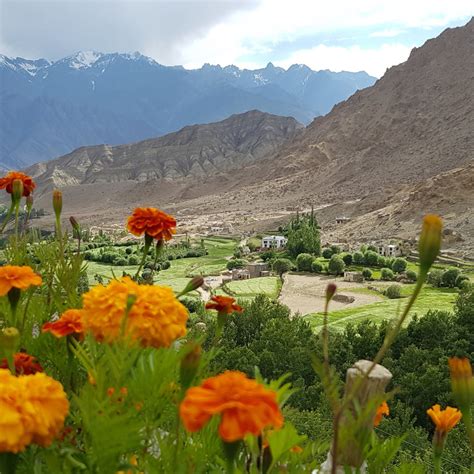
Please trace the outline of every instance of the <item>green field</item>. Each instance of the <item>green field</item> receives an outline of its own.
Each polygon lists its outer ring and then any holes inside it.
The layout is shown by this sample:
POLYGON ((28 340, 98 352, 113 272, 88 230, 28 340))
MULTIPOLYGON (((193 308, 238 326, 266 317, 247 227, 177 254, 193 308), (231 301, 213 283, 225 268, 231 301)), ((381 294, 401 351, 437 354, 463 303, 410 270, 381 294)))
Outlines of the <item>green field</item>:
MULTIPOLYGON (((233 281, 227 284, 226 286, 230 291, 232 295, 238 298, 253 298, 260 294, 264 294, 271 298, 277 298, 280 290, 279 277, 261 277, 247 280, 233 281)), ((216 290, 216 294, 226 294, 226 292, 222 289, 216 290)))
MULTIPOLYGON (((403 298, 397 299, 384 299, 383 301, 353 308, 330 312, 328 316, 329 325, 336 329, 343 329, 346 324, 351 323, 356 323, 365 319, 369 319, 375 322, 379 322, 385 319, 390 319, 398 316, 403 309, 408 300, 408 296, 413 289, 414 285, 402 285, 402 292, 403 298)), ((436 310, 451 311, 458 293, 455 289, 441 288, 434 288, 426 285, 422 290, 407 319, 407 323, 417 313, 420 317, 430 310, 436 310)), ((305 317, 315 329, 321 327, 323 320, 323 315, 319 313, 306 315, 305 317)))
MULTIPOLYGON (((219 238, 210 238, 204 240, 204 244, 208 251, 208 255, 200 257, 184 258, 170 261, 171 265, 169 269, 160 271, 156 276, 155 281, 161 284, 165 284, 176 290, 181 290, 190 278, 197 275, 216 275, 226 268, 227 258, 233 255, 236 244, 235 240, 219 238)), ((99 274, 106 278, 120 277, 124 271, 133 275, 137 270, 137 266, 113 266, 106 264, 95 262, 87 262, 87 270, 91 286, 96 283, 94 275, 99 274)))

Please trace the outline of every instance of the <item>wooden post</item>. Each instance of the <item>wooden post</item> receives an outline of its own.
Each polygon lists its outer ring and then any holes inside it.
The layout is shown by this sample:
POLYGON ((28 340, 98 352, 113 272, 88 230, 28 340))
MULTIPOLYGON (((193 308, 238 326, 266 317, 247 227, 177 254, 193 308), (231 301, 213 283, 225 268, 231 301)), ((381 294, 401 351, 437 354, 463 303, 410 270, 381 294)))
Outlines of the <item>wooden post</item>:
MULTIPOLYGON (((358 390, 353 400, 348 405, 347 409, 354 418, 356 415, 356 406, 363 409, 372 398, 381 396, 392 377, 391 372, 384 367, 377 364, 371 372, 367 379, 358 390)), ((337 455, 337 467, 336 472, 342 474, 347 472, 344 467, 350 467, 353 472, 364 473, 366 469, 366 464, 363 458, 363 454, 360 446, 355 443, 347 442, 343 444, 338 442, 337 455)), ((345 395, 351 393, 353 386, 363 375, 367 373, 373 362, 366 360, 360 360, 348 369, 346 376, 345 395)), ((332 456, 333 447, 328 454, 326 461, 320 467, 319 474, 328 474, 332 472, 332 456)), ((371 417, 367 417, 366 428, 371 431, 375 414, 371 417)), ((344 426, 344 412, 340 419, 340 426, 344 426)))

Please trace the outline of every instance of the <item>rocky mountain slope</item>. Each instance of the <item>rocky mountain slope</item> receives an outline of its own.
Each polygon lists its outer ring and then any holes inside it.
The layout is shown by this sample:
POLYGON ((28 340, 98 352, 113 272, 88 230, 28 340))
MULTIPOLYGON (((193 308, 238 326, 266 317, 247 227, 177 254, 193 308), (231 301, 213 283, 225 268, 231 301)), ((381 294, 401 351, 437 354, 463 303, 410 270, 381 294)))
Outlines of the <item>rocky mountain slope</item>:
POLYGON ((234 66, 221 67, 207 64, 196 70, 186 70, 181 67, 166 67, 141 54, 106 54, 94 52, 81 52, 54 62, 0 56, 0 167, 8 168, 24 166, 63 155, 81 146, 105 143, 112 145, 137 141, 173 132, 187 125, 219 121, 231 115, 256 109, 275 114, 294 117, 306 125, 317 115, 328 112, 333 106, 357 90, 371 85, 376 79, 363 72, 352 73, 346 72, 314 71, 303 65, 294 65, 287 70, 268 64, 266 68, 254 70, 242 70, 234 66))

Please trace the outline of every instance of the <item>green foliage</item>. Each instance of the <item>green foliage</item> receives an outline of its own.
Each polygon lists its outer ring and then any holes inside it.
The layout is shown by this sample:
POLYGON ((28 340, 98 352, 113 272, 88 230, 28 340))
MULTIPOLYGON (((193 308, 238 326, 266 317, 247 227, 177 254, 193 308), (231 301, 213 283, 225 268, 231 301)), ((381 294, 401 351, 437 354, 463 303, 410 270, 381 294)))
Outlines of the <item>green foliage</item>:
POLYGON ((305 272, 310 272, 314 258, 312 254, 302 253, 298 255, 296 259, 296 263, 298 271, 305 272))
POLYGON ((357 265, 360 265, 365 264, 365 258, 363 253, 361 252, 354 252, 353 257, 353 263, 357 265))
POLYGON ((417 273, 415 271, 408 269, 405 273, 407 279, 411 282, 416 282, 418 277, 417 273))
POLYGON ((391 266, 391 269, 396 273, 401 273, 405 271, 407 267, 407 262, 404 258, 398 257, 393 262, 391 266))
POLYGON ((396 299, 401 297, 401 286, 397 284, 395 284, 388 287, 387 287, 384 293, 389 299, 396 299))
POLYGON ((394 274, 392 270, 388 268, 382 268, 381 271, 381 279, 385 281, 392 281, 394 278, 394 274))
POLYGON ((334 254, 331 258, 328 265, 328 272, 336 276, 342 274, 344 271, 345 265, 343 260, 340 255, 334 254))
POLYGON ((319 255, 321 250, 320 237, 320 231, 317 222, 312 213, 309 215, 298 216, 289 223, 287 235, 288 237, 287 250, 291 256, 296 257, 302 253, 308 253, 314 255, 319 255))
POLYGON ((371 270, 367 268, 365 268, 362 270, 362 274, 365 280, 372 280, 373 274, 371 270))
POLYGON ((432 269, 428 274, 427 279, 427 283, 433 286, 434 287, 440 287, 442 281, 443 271, 438 269, 432 269))
POLYGON ((352 254, 348 253, 345 253, 342 257, 344 262, 346 266, 350 266, 352 264, 353 258, 352 254))
POLYGON ((229 260, 226 266, 228 270, 236 269, 245 267, 246 263, 244 260, 240 259, 231 259, 233 260, 229 260))
POLYGON ((329 260, 333 254, 333 252, 331 248, 324 248, 322 251, 322 257, 329 260))
POLYGON ((335 245, 331 245, 330 248, 332 252, 332 254, 337 254, 341 253, 341 248, 339 246, 335 245))
POLYGON ((441 278, 441 286, 446 287, 452 288, 456 287, 456 283, 457 279, 460 275, 460 270, 456 268, 451 268, 444 271, 441 278))
POLYGON ((378 262, 378 260, 379 254, 372 250, 367 250, 364 255, 364 263, 370 266, 376 266, 378 262))
POLYGON ((289 271, 293 268, 293 263, 288 259, 284 258, 280 258, 275 260, 272 267, 274 272, 275 272, 280 276, 289 271))
POLYGON ((316 273, 322 273, 323 269, 323 265, 320 263, 315 259, 312 263, 311 266, 311 272, 316 273))

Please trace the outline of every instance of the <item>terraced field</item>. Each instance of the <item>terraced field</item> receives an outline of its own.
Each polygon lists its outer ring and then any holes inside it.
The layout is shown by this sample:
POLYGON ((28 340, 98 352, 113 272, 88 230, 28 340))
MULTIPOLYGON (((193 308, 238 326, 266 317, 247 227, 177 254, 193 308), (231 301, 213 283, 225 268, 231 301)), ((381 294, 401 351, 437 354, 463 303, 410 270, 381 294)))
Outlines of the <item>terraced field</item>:
POLYGON ((238 298, 250 299, 255 297, 260 294, 264 294, 271 298, 277 298, 279 293, 280 285, 278 277, 261 277, 247 280, 235 281, 226 284, 227 293, 224 289, 220 288, 214 293, 219 294, 230 294, 235 297, 238 298))

